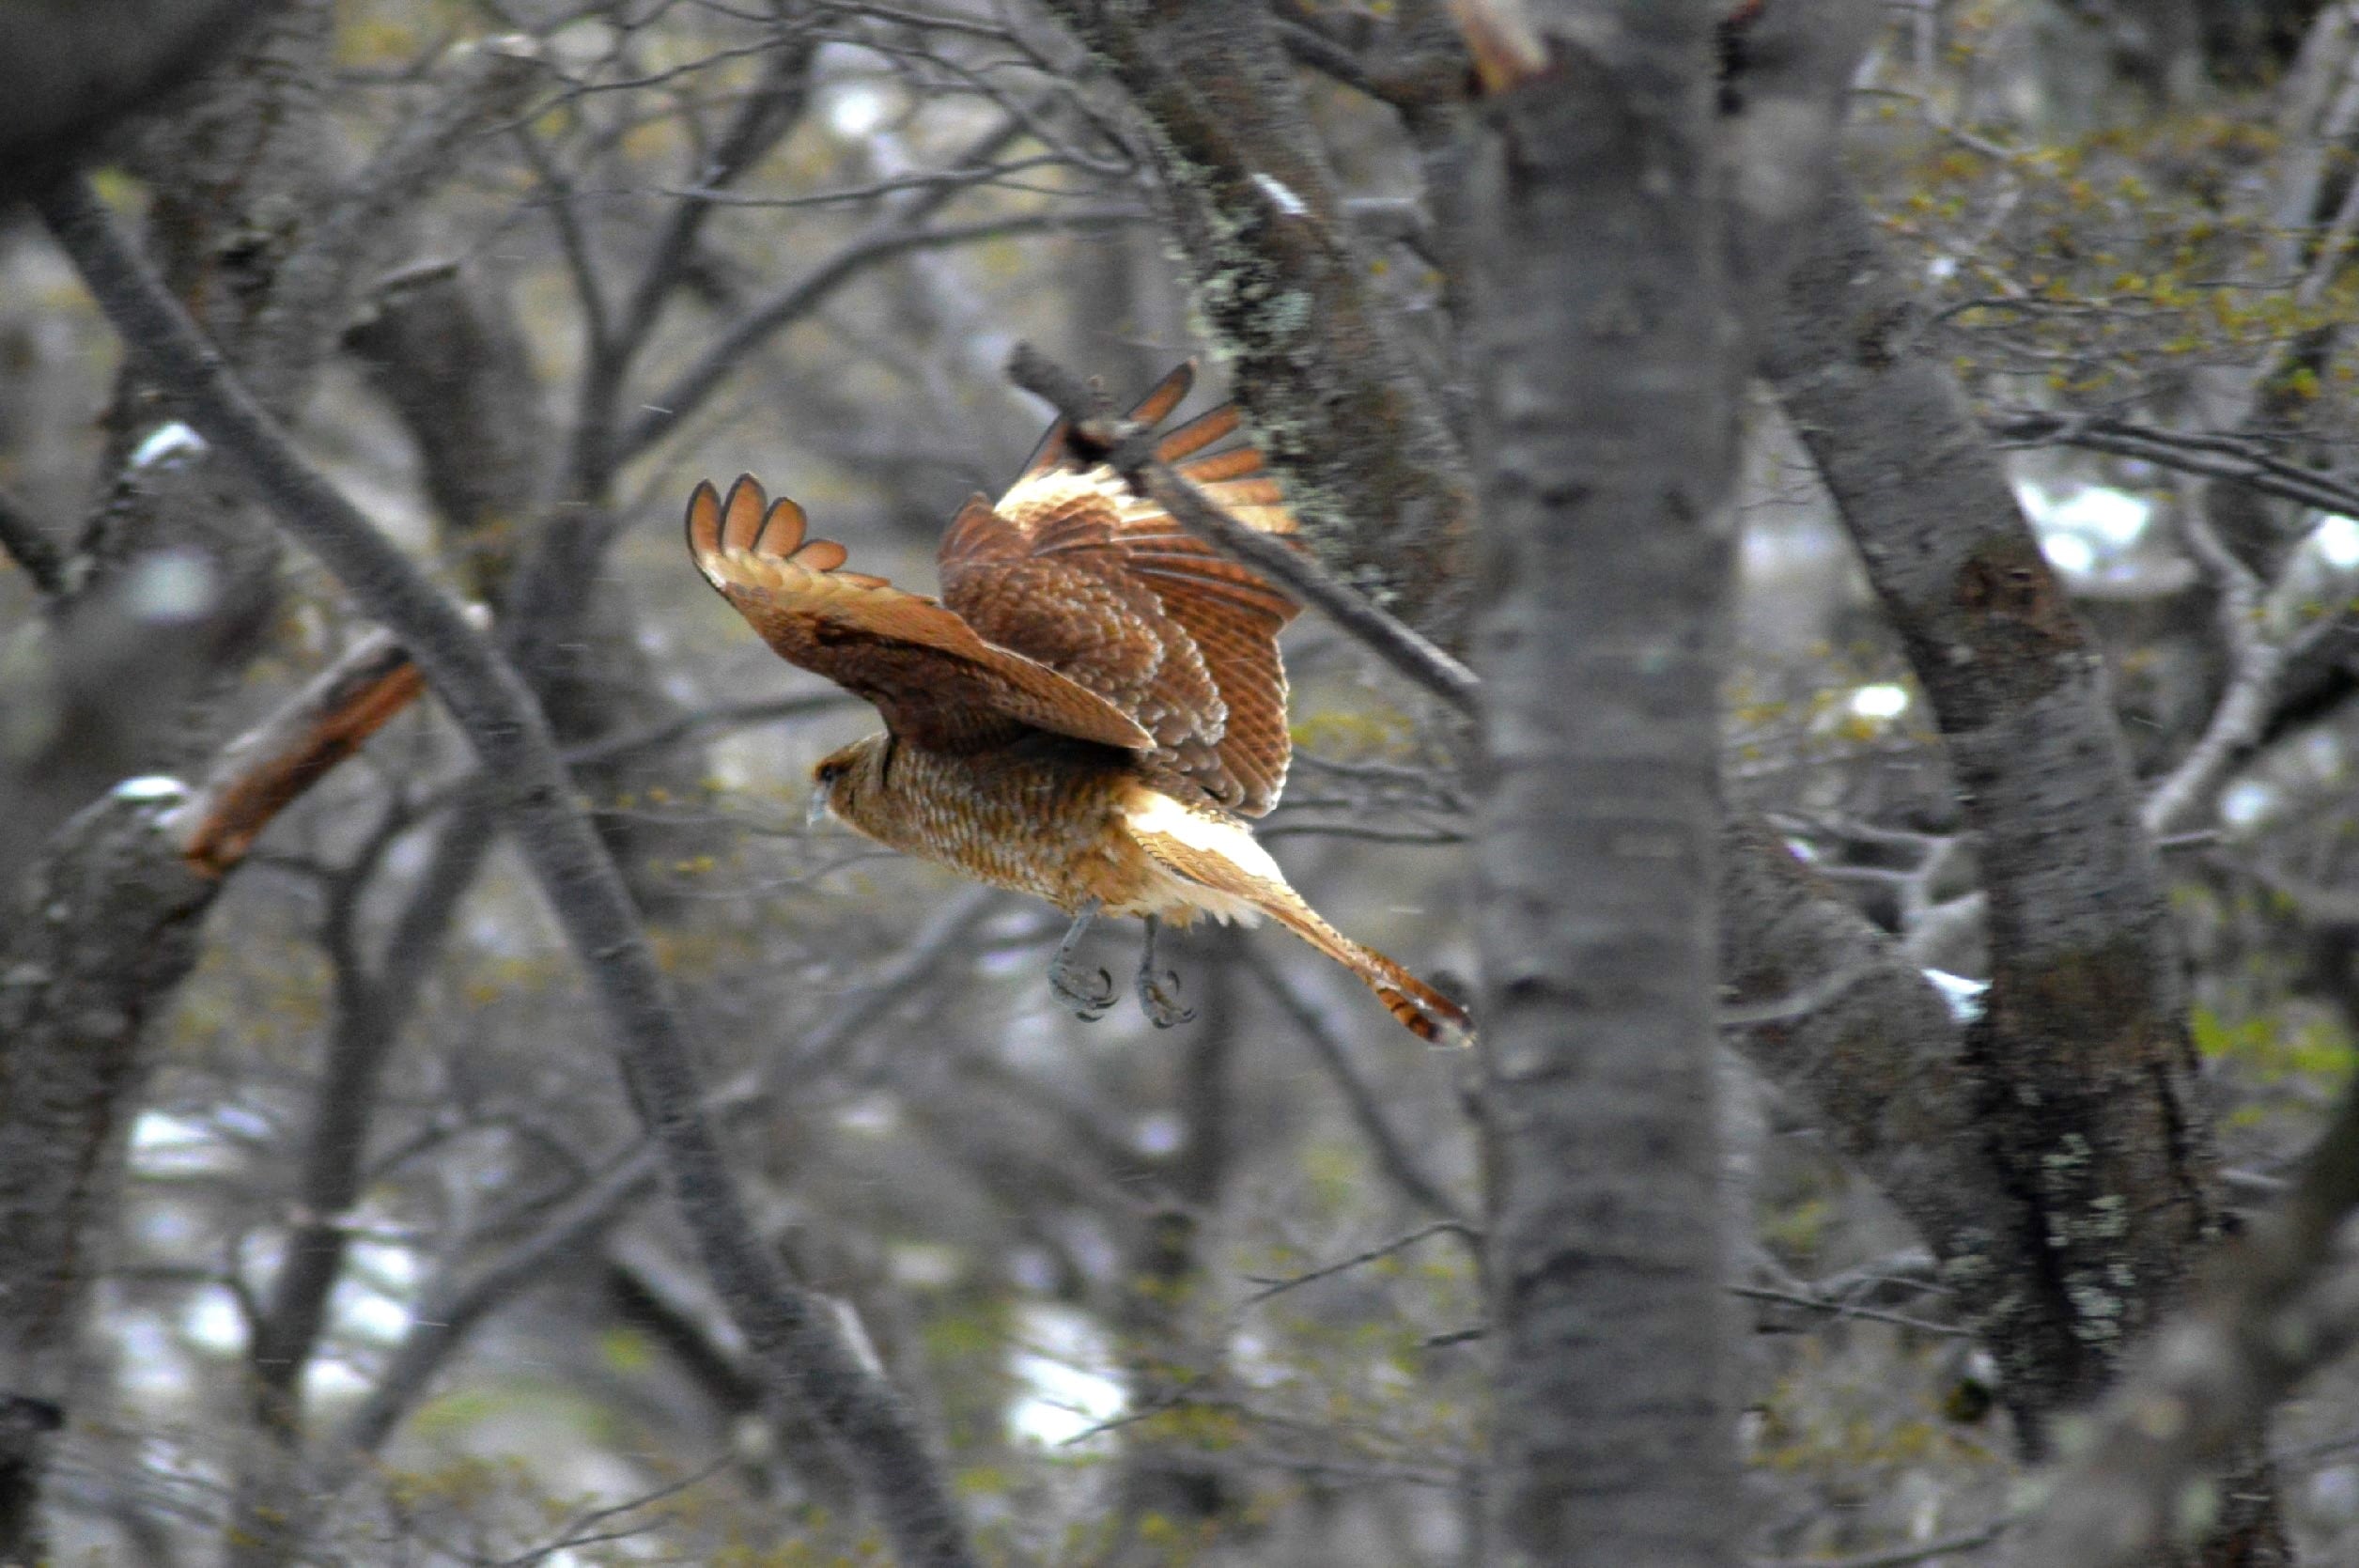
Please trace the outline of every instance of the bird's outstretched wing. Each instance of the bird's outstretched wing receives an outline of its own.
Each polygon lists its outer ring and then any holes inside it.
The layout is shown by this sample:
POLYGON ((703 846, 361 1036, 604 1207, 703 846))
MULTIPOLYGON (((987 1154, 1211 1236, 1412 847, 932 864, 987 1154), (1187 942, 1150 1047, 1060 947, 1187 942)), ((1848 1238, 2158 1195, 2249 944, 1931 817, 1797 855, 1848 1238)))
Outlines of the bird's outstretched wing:
MULTIPOLYGON (((970 501, 946 534, 939 551, 944 602, 986 638, 1037 660, 1103 696, 1151 734, 1160 761, 1232 810, 1257 816, 1276 803, 1291 755, 1285 714, 1286 681, 1276 637, 1298 607, 1256 573, 1211 550, 1102 465, 1085 468, 1071 455, 1062 423, 1051 428, 1022 475, 994 507, 979 496, 970 501)), ((1225 404, 1164 434, 1156 455, 1241 521, 1268 532, 1292 533, 1294 520, 1250 444, 1212 451, 1239 427, 1234 406, 1225 404)), ((1192 382, 1192 366, 1183 364, 1132 410, 1132 419, 1153 426, 1182 402, 1192 382)))
POLYGON ((1102 695, 1018 651, 995 644, 934 598, 896 589, 882 578, 840 569, 846 551, 834 541, 806 537, 804 513, 791 499, 769 502, 758 481, 740 475, 723 500, 709 482, 700 483, 691 500, 686 521, 689 551, 702 573, 783 658, 829 678, 874 704, 896 736, 934 751, 968 753, 1009 742, 1029 726, 1123 748, 1143 751, 1155 737, 1102 695))

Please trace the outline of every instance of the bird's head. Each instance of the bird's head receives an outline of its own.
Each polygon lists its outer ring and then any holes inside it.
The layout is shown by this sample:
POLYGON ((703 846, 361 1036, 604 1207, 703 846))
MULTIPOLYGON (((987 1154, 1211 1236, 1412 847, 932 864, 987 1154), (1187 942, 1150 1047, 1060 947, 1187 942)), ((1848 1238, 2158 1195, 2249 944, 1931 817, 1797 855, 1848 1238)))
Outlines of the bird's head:
POLYGON ((829 815, 856 828, 861 825, 861 805, 874 795, 877 783, 877 760, 886 736, 872 736, 832 752, 815 766, 807 819, 815 827, 829 815))

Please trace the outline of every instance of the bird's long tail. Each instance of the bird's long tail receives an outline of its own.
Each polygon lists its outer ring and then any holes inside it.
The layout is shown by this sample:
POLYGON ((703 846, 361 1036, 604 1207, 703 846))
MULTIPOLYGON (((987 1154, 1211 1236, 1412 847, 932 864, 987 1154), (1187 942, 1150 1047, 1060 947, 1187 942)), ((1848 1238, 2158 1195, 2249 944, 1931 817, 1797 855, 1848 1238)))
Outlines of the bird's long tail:
POLYGON ((1189 807, 1157 791, 1141 789, 1124 814, 1130 835, 1158 862, 1210 893, 1198 907, 1224 918, 1253 910, 1271 916, 1366 984, 1398 1021, 1420 1038, 1438 1044, 1467 1046, 1475 1039, 1472 1021, 1466 1011, 1388 956, 1342 936, 1304 901, 1285 880, 1281 871, 1240 821, 1189 807))
POLYGON ((1346 969, 1371 989, 1397 1020, 1422 1039, 1440 1045, 1469 1046, 1474 1038, 1472 1020, 1463 1009, 1384 954, 1358 943, 1338 932, 1288 888, 1282 899, 1255 899, 1258 907, 1346 969))

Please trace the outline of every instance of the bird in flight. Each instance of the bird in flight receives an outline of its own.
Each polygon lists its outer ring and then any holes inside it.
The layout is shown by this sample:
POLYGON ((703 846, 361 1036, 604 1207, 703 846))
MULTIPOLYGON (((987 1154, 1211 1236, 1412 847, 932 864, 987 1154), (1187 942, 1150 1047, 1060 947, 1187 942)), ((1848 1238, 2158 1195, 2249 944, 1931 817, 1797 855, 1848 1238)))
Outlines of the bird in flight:
MULTIPOLYGON (((1077 965, 1076 947, 1095 916, 1141 916, 1147 934, 1137 978, 1141 1009, 1160 1028, 1187 1020, 1173 976, 1155 969, 1158 923, 1273 918, 1359 978, 1404 1026, 1428 1041, 1463 1043, 1472 1035, 1466 1012, 1389 958, 1341 935, 1296 893, 1245 823, 1277 802, 1291 758, 1278 634, 1298 607, 1253 571, 1211 550, 1106 467, 1075 456, 1059 423, 995 507, 978 493, 956 515, 939 545, 939 599, 848 569, 842 545, 808 536, 803 509, 742 474, 725 495, 700 482, 686 512, 688 548, 698 568, 778 654, 873 703, 887 728, 828 755, 815 768, 813 808, 892 848, 950 866, 982 882, 1043 897, 1074 917, 1049 968, 1051 990, 1083 1018, 1098 1018, 1121 994, 1109 974, 1077 965)), ((1156 454, 1242 522, 1273 533, 1295 525, 1251 444, 1220 445, 1239 426, 1227 403, 1161 434, 1156 454)), ((1194 367, 1181 365, 1130 412, 1142 427, 1158 427, 1187 396, 1194 367)))

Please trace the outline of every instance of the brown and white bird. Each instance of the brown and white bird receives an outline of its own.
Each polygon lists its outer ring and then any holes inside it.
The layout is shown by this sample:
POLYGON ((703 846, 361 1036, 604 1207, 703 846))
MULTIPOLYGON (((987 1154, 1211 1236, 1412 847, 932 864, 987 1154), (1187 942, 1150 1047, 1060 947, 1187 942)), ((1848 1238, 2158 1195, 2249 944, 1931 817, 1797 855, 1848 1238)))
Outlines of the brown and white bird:
MULTIPOLYGON (((1036 894, 1076 917, 1050 967, 1051 988, 1084 1018, 1100 1017, 1119 994, 1109 974, 1077 969, 1074 949, 1095 915, 1138 915, 1147 924, 1139 980, 1141 1007, 1162 1028, 1188 1017, 1153 958, 1157 923, 1274 918, 1361 979, 1404 1026, 1429 1041, 1466 1041, 1467 1015, 1392 960, 1341 935, 1300 898, 1242 818, 1265 814, 1280 797, 1291 755, 1278 635, 1297 607, 1250 569, 1213 551, 1105 467, 1078 460, 1057 425, 996 507, 978 494, 956 516, 939 546, 940 599, 904 591, 877 577, 843 569, 844 547, 808 536, 802 508, 740 475, 724 500, 709 482, 699 484, 687 509, 688 548, 700 570, 780 655, 875 704, 887 729, 829 755, 815 767, 814 805, 876 841, 996 886, 1036 894)), ((1226 404, 1163 434, 1156 452, 1242 522, 1274 533, 1294 529, 1251 445, 1212 450, 1239 427, 1234 407, 1226 404)), ((1181 365, 1146 396, 1130 417, 1153 427, 1187 396, 1193 366, 1181 365)))

